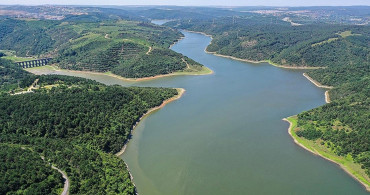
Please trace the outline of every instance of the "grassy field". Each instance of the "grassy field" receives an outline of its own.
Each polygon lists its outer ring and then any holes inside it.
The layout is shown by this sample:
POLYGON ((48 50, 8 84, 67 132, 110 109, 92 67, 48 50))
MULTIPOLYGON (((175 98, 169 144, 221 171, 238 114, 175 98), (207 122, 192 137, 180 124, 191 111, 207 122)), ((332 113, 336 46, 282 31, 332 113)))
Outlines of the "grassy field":
POLYGON ((332 42, 337 40, 340 38, 328 38, 330 39, 317 43, 310 45, 313 47, 323 44, 332 42))
POLYGON ((359 36, 362 34, 352 34, 352 31, 343 31, 345 32, 337 33, 337 34, 344 38, 348 37, 349 36, 359 36))
MULTIPOLYGON (((343 32, 337 33, 335 34, 342 36, 340 37, 345 38, 351 36, 358 36, 361 34, 352 34, 352 31, 345 31, 343 32)), ((340 38, 328 38, 330 39, 317 43, 311 45, 312 47, 323 44, 332 42, 337 40, 340 38)))
POLYGON ((201 69, 195 68, 197 69, 193 69, 191 65, 189 69, 182 70, 184 71, 179 71, 172 74, 179 75, 203 75, 212 74, 213 72, 212 70, 205 66, 202 66, 201 69))
POLYGON ((6 59, 16 62, 20 62, 34 60, 37 58, 29 57, 25 57, 9 56, 5 56, 2 58, 6 59))
POLYGON ((290 134, 297 144, 300 145, 311 152, 333 162, 337 164, 353 177, 359 181, 365 186, 368 191, 370 191, 370 180, 369 178, 359 164, 355 163, 350 155, 344 156, 338 156, 325 145, 327 144, 321 145, 322 140, 320 139, 313 141, 305 139, 301 137, 297 136, 296 131, 300 129, 297 126, 297 116, 293 116, 285 119, 291 123, 289 130, 290 134))
POLYGON ((33 57, 18 57, 15 55, 15 51, 5 50, 0 50, 0 52, 4 53, 7 56, 2 57, 2 58, 10 60, 16 62, 27 61, 37 59, 33 57))

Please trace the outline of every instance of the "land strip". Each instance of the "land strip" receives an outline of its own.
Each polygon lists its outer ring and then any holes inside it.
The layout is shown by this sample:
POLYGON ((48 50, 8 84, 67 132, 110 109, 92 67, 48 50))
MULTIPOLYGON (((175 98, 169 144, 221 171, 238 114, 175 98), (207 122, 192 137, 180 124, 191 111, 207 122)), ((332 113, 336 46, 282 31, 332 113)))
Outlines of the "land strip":
POLYGON ((331 86, 323 85, 317 81, 313 79, 305 73, 303 73, 304 78, 305 77, 314 84, 318 87, 321 88, 331 89, 334 87, 331 86))
POLYGON ((165 77, 175 76, 186 75, 204 75, 213 74, 213 71, 207 67, 203 66, 201 71, 195 72, 180 71, 168 74, 159 75, 150 77, 136 78, 127 78, 108 72, 102 73, 102 72, 82 71, 71 70, 65 69, 61 69, 55 66, 46 65, 46 66, 24 69, 34 74, 39 75, 45 74, 46 70, 44 69, 47 69, 56 72, 60 72, 62 71, 74 73, 81 73, 99 75, 105 75, 113 77, 122 80, 130 82, 135 82, 151 80, 160 78, 165 77))

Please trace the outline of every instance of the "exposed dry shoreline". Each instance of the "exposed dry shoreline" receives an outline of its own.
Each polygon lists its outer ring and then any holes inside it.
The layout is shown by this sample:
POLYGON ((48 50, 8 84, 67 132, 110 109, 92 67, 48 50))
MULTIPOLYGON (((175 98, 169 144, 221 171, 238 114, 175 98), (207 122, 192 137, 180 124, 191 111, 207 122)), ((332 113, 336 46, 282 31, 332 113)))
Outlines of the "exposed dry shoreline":
POLYGON ((288 118, 284 118, 281 120, 288 122, 290 125, 288 129, 288 132, 291 137, 292 137, 294 142, 301 147, 310 152, 314 154, 315 155, 319 155, 320 157, 320 155, 304 146, 304 145, 300 143, 295 139, 294 138, 291 132, 293 127, 293 126, 292 122, 287 119, 288 118))
POLYGON ((270 61, 265 60, 259 61, 250 60, 246 59, 238 58, 236 57, 219 54, 215 52, 210 52, 205 49, 204 51, 207 53, 222 57, 231 59, 245 62, 257 64, 260 63, 268 63, 276 67, 288 69, 295 69, 304 70, 308 70, 324 68, 326 67, 316 67, 298 66, 280 65, 273 63, 270 61))
MULTIPOLYGON (((160 78, 165 77, 175 76, 186 75, 194 75, 192 76, 201 75, 206 75, 215 73, 213 71, 207 67, 210 71, 205 73, 191 72, 176 72, 168 74, 152 76, 153 77, 134 78, 126 78, 109 72, 107 73, 98 72, 88 71, 81 71, 75 70, 61 69, 55 66, 56 65, 51 65, 49 66, 53 67, 53 71, 58 72, 62 71, 74 73, 84 73, 97 75, 101 75, 110 76, 124 81, 131 82, 137 82, 151 80, 160 78)), ((42 71, 32 70, 32 68, 30 69, 25 69, 28 71, 32 73, 40 75, 43 74, 42 71)))
POLYGON ((357 181, 364 186, 367 191, 370 192, 370 186, 365 183, 357 178, 357 177, 348 170, 347 171, 346 167, 339 163, 333 160, 322 155, 318 152, 316 150, 312 150, 308 148, 295 139, 293 135, 292 134, 293 129, 293 125, 291 121, 290 121, 286 118, 285 118, 281 120, 283 120, 288 122, 289 124, 288 132, 289 134, 292 138, 296 144, 308 151, 315 155, 319 156, 325 159, 338 165, 348 174, 357 181))
MULTIPOLYGON (((307 78, 307 79, 318 87, 320 88, 331 89, 334 87, 330 86, 323 85, 309 76, 305 73, 303 73, 303 76, 307 78)), ((325 91, 325 101, 326 103, 330 103, 331 102, 329 92, 329 90, 325 91)))
POLYGON ((326 103, 330 103, 331 102, 330 97, 328 89, 326 92, 325 90, 325 101, 326 103))
POLYGON ((320 84, 319 82, 313 79, 305 73, 303 73, 304 78, 305 77, 314 84, 318 87, 321 88, 332 89, 333 87, 332 86, 328 86, 320 84))

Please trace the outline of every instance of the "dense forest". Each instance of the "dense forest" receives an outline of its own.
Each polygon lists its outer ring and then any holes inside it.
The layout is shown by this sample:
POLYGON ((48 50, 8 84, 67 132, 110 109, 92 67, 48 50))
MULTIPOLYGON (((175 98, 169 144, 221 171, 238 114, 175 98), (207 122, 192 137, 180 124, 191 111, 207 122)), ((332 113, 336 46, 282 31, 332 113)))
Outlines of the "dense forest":
MULTIPOLYGON (((130 21, 110 18, 103 14, 90 13, 88 16, 69 16, 60 21, 50 20, 31 20, 31 21, 12 19, 4 19, 0 20, 0 49, 14 51, 17 56, 54 57, 53 63, 62 68, 66 69, 105 72, 111 71, 118 75, 130 78, 136 78, 159 75, 160 74, 168 74, 179 71, 188 71, 186 64, 182 59, 186 57, 169 49, 169 46, 183 35, 179 32, 167 27, 158 26, 144 21, 130 21), (87 20, 87 17, 100 18, 100 20, 87 20)), ((195 70, 203 66, 198 63, 191 63, 195 70)))
POLYGON ((13 78, 9 84, 2 83, 4 91, 0 97, 0 138, 2 162, 0 166, 2 173, 9 174, 2 179, 1 193, 15 192, 37 194, 50 194, 63 187, 61 175, 50 168, 50 163, 66 172, 71 182, 70 194, 135 194, 135 190, 124 162, 114 155, 120 150, 129 138, 131 129, 139 120, 141 116, 151 108, 158 106, 165 100, 172 97, 178 93, 176 89, 160 88, 144 88, 134 87, 126 88, 118 86, 107 86, 94 81, 75 77, 51 75, 36 76, 28 73, 6 60, 0 59, 0 66, 9 68, 7 72, 2 73, 2 78, 13 78), (37 86, 32 93, 17 95, 11 95, 6 92, 12 84, 24 79, 29 80, 38 80, 37 86), (34 169, 44 173, 35 172, 24 175, 34 169), (30 165, 26 170, 22 167, 26 164, 30 165), (11 165, 14 169, 8 169, 11 165), (41 157, 45 158, 44 162, 41 157))
POLYGON ((311 71, 308 74, 315 79, 324 84, 336 87, 329 92, 332 102, 323 106, 298 114, 298 126, 300 129, 296 134, 311 140, 322 140, 321 144, 326 146, 340 156, 345 156, 350 155, 357 162, 361 164, 368 176, 370 176, 370 116, 369 112, 370 108, 370 89, 369 62, 353 69, 345 68, 330 68, 311 71))
POLYGON ((4 19, 0 21, 0 48, 4 50, 11 50, 16 51, 16 56, 37 56, 45 53, 54 49, 59 45, 64 43, 70 39, 78 37, 78 34, 71 29, 72 28, 58 26, 59 22, 47 20, 43 21, 28 21, 12 19, 4 19))
POLYGON ((13 90, 13 91, 20 87, 21 88, 23 88, 32 84, 33 80, 34 80, 32 74, 29 73, 25 71, 21 68, 17 66, 15 66, 13 62, 0 58, 0 94, 6 92, 13 90))
POLYGON ((195 31, 204 32, 213 36, 211 44, 207 47, 207 51, 249 60, 258 61, 270 61, 279 65, 294 66, 312 66, 317 67, 340 66, 345 66, 355 64, 362 64, 368 61, 370 54, 369 44, 370 40, 370 26, 363 26, 332 24, 313 24, 294 26, 287 22, 285 22, 276 17, 270 16, 263 17, 257 14, 250 14, 250 16, 230 17, 217 18, 217 20, 182 20, 169 22, 165 25, 181 29, 185 29, 195 31))
POLYGON ((49 163, 42 160, 39 153, 33 151, 25 148, 23 150, 21 146, 15 145, 0 144, 0 194, 58 194, 58 190, 63 187, 63 179, 60 173, 53 169, 49 163))
POLYGON ((177 91, 175 89, 147 88, 124 88, 116 86, 105 86, 87 83, 85 84, 75 82, 70 89, 61 78, 54 82, 51 89, 43 87, 48 77, 56 77, 54 76, 42 76, 39 81, 41 89, 37 90, 33 93, 22 95, 6 96, 1 98, 0 129, 5 132, 21 133, 33 137, 41 137, 75 139, 79 143, 107 152, 116 153, 122 148, 124 143, 121 141, 128 139, 129 134, 132 127, 143 114, 150 108, 160 105, 164 100, 176 95, 177 91))
POLYGON ((175 71, 188 71, 187 68, 188 68, 186 63, 190 64, 192 69, 195 69, 203 66, 187 57, 175 52, 171 50, 159 48, 154 48, 149 55, 143 54, 137 57, 123 62, 122 65, 117 67, 112 70, 113 73, 119 75, 126 77, 132 77, 136 78, 145 77, 149 77, 157 75, 169 74, 175 71))

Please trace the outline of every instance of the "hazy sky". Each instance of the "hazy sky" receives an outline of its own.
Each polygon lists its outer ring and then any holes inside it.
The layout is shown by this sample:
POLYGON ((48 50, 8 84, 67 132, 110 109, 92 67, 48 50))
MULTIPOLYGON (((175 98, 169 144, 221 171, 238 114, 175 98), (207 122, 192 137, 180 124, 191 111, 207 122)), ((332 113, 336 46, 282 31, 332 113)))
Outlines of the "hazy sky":
POLYGON ((207 5, 236 6, 255 6, 259 5, 280 6, 318 6, 325 5, 334 6, 357 5, 370 5, 370 0, 0 0, 0 4, 4 5, 9 4, 41 5, 46 4, 78 5, 186 5, 203 6, 207 5))

